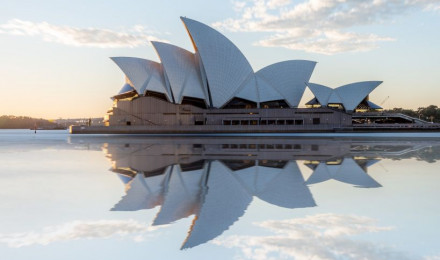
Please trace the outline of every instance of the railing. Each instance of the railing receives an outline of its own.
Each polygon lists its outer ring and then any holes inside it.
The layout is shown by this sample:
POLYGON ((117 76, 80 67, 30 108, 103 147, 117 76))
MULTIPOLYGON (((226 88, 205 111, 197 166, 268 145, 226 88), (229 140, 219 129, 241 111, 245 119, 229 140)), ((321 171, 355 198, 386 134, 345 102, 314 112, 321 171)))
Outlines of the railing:
POLYGON ((371 123, 369 124, 355 124, 354 123, 353 128, 365 128, 365 129, 369 128, 378 129, 382 128, 395 129, 400 129, 404 128, 409 129, 440 129, 440 124, 433 124, 429 123, 425 124, 379 124, 371 123))
POLYGON ((119 111, 128 116, 131 116, 140 120, 143 122, 147 122, 153 125, 159 125, 147 119, 145 119, 143 118, 130 113, 124 110, 117 108, 113 108, 113 111, 115 111, 115 109, 119 112, 119 111))
POLYGON ((356 113, 351 116, 356 117, 380 117, 398 117, 423 124, 431 124, 430 122, 417 118, 413 117, 400 113, 384 113, 370 112, 367 112, 363 113, 356 113))

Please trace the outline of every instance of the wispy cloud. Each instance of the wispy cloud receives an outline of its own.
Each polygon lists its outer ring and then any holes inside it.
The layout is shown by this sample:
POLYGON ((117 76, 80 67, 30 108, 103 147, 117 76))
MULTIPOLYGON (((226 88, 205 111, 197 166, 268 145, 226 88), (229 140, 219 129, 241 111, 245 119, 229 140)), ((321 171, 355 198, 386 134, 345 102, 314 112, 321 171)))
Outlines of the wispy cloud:
POLYGON ((305 259, 383 259, 391 260, 396 259, 402 260, 409 259, 421 259, 404 252, 399 251, 393 248, 352 238, 351 236, 367 233, 387 231, 393 229, 390 227, 379 227, 374 219, 359 216, 328 214, 321 214, 302 218, 278 221, 267 221, 255 224, 276 234, 273 235, 261 236, 232 236, 226 237, 220 240, 215 240, 214 243, 231 248, 236 247, 240 248, 244 258, 251 259, 278 259, 282 258, 305 259))
POLYGON ((15 247, 15 248, 37 244, 40 245, 47 245, 54 242, 84 239, 109 238, 116 236, 122 237, 131 235, 130 236, 134 241, 139 242, 144 240, 148 231, 155 231, 149 229, 146 224, 137 222, 133 220, 101 220, 97 221, 75 221, 56 226, 45 227, 42 232, 29 232, 6 234, 0 234, 0 243, 4 243, 11 247, 15 247))
POLYGON ((353 27, 378 24, 391 21, 396 17, 409 13, 415 10, 438 10, 440 5, 438 0, 372 0, 358 1, 336 0, 309 0, 294 4, 289 0, 248 0, 246 1, 234 1, 233 5, 239 17, 235 19, 231 18, 212 24, 217 28, 226 30, 250 32, 266 32, 273 33, 268 38, 257 41, 257 45, 273 47, 282 47, 309 52, 325 54, 333 54, 345 52, 367 51, 378 47, 379 42, 395 40, 390 37, 373 34, 360 34, 353 31, 353 27))
POLYGON ((35 36, 40 37, 45 41, 50 42, 54 42, 72 46, 81 46, 105 48, 112 48, 135 47, 144 45, 149 43, 149 41, 166 41, 158 38, 155 34, 158 34, 140 25, 134 25, 131 29, 120 31, 116 31, 108 29, 92 28, 81 28, 55 25, 44 22, 35 23, 35 22, 14 19, 0 25, 0 34, 6 34, 28 36, 35 36))

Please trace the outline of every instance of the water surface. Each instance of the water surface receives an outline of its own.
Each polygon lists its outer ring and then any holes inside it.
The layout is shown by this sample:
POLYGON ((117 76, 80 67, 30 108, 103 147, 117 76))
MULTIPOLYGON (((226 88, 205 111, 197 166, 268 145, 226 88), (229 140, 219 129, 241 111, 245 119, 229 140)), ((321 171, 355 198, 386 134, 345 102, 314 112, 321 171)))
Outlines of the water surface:
POLYGON ((28 130, 0 130, 0 259, 206 259, 363 259, 438 259, 440 255, 438 232, 440 224, 439 181, 440 135, 435 133, 421 134, 373 134, 353 136, 346 134, 320 136, 316 135, 252 136, 179 137, 139 136, 72 136, 64 131, 41 131, 36 134, 28 130))

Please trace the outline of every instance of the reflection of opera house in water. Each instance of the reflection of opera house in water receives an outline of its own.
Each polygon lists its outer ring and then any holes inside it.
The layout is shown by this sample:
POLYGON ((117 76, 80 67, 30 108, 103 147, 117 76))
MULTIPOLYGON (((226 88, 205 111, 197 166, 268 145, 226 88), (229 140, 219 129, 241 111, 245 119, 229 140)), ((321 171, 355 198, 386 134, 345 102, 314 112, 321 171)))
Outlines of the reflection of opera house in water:
POLYGON ((367 173, 367 168, 382 158, 404 158, 405 154, 425 149, 428 143, 408 144, 380 142, 364 142, 310 139, 285 140, 281 139, 263 139, 255 140, 237 139, 195 140, 152 139, 144 143, 107 143, 104 150, 112 162, 112 171, 120 176, 126 187, 126 193, 112 210, 117 211, 130 211, 160 207, 152 225, 164 225, 194 215, 192 224, 182 248, 190 248, 204 243, 220 235, 242 216, 254 197, 277 206, 291 209, 317 206, 308 186, 326 181, 331 179, 361 188, 377 188, 382 186, 367 173), (306 177, 300 170, 299 162, 313 170, 312 174, 306 177))

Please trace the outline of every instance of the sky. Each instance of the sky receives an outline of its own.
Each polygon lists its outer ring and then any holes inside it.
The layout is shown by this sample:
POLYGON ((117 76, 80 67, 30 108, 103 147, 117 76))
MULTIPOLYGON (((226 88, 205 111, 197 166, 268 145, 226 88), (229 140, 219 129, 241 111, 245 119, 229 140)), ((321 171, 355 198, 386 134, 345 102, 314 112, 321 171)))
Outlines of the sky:
MULTIPOLYGON (((401 107, 414 109, 432 104, 440 107, 440 0, 404 0, 400 1, 374 0, 355 1, 343 0, 195 0, 177 1, 79 0, 75 1, 55 0, 0 0, 0 90, 3 98, 0 104, 0 115, 23 115, 50 119, 82 117, 102 117, 112 105, 110 97, 116 94, 124 83, 124 75, 108 57, 121 56, 131 56, 160 61, 149 41, 163 41, 194 51, 186 31, 179 17, 185 16, 207 24, 220 31, 236 45, 247 58, 255 71, 276 62, 295 59, 311 60, 318 62, 310 81, 334 88, 354 82, 380 79, 384 83, 371 93, 370 100, 386 108, 401 107)), ((310 91, 306 90, 303 103, 312 97, 310 91)))

